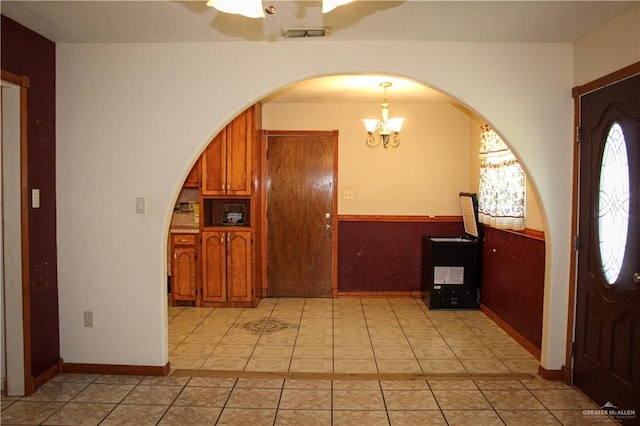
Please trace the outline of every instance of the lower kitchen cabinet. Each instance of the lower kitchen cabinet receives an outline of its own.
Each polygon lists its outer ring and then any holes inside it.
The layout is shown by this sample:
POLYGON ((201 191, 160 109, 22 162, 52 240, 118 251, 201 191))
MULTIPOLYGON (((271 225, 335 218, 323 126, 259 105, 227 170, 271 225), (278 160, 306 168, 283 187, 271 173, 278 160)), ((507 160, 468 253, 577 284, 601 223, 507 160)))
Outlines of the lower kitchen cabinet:
POLYGON ((237 230, 239 231, 202 231, 202 294, 201 301, 204 306, 223 306, 220 304, 233 305, 229 302, 239 302, 237 306, 248 306, 247 302, 251 304, 253 295, 252 276, 252 252, 251 231, 237 230))
POLYGON ((197 263, 197 247, 196 242, 197 238, 197 234, 185 234, 173 233, 171 241, 171 291, 172 305, 176 305, 177 301, 190 302, 196 302, 196 293, 198 272, 197 263))

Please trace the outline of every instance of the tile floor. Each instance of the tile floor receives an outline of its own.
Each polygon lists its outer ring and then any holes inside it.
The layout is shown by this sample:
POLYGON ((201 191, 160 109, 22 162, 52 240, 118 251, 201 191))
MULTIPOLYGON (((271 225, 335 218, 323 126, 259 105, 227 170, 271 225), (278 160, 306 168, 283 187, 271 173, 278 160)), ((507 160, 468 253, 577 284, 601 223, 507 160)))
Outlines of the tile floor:
POLYGON ((601 424, 605 419, 585 416, 583 410, 596 408, 590 401, 572 388, 559 382, 550 382, 535 378, 517 380, 500 378, 486 379, 352 380, 325 379, 321 380, 235 377, 154 377, 60 374, 27 398, 2 398, 1 424, 6 425, 180 425, 296 425, 370 426, 477 425, 548 425, 601 424))
POLYGON ((586 416, 583 410, 598 408, 579 392, 560 382, 544 381, 535 376, 536 361, 479 311, 428 311, 421 300, 406 299, 266 299, 255 309, 170 308, 169 320, 171 376, 160 377, 60 374, 29 397, 3 397, 0 423, 4 425, 258 425, 392 425, 517 425, 600 424, 607 419, 586 416))
POLYGON ((256 309, 225 309, 178 307, 169 307, 169 347, 171 368, 177 369, 326 373, 489 374, 537 373, 538 361, 480 311, 430 311, 421 299, 407 298, 279 299, 262 299, 256 309))

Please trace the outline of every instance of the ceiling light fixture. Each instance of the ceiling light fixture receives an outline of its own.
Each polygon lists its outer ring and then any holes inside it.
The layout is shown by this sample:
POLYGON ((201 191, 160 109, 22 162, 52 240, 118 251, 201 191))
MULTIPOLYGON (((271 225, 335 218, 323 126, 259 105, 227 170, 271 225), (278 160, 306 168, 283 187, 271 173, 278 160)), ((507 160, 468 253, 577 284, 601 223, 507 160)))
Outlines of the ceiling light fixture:
MULTIPOLYGON (((265 18, 265 9, 262 4, 262 0, 208 0, 206 4, 224 13, 237 14, 251 18, 265 18)), ((323 0, 322 5, 322 13, 327 13, 339 6, 349 3, 354 0, 323 0)), ((275 7, 269 6, 266 10, 269 14, 275 13, 275 7)))
POLYGON ((262 5, 262 0, 207 0, 207 6, 212 7, 224 13, 237 14, 251 18, 260 18, 265 17, 265 11, 262 5))
POLYGON ((389 105, 387 101, 387 88, 393 85, 389 82, 383 82, 379 84, 384 90, 384 97, 381 114, 382 116, 382 120, 372 119, 363 119, 366 131, 369 135, 366 140, 367 145, 371 147, 376 147, 382 142, 384 148, 393 147, 398 147, 400 143, 400 139, 399 135, 405 118, 389 118, 389 105), (376 140, 374 133, 377 133, 380 137, 376 140), (393 133, 393 138, 390 137, 393 133))

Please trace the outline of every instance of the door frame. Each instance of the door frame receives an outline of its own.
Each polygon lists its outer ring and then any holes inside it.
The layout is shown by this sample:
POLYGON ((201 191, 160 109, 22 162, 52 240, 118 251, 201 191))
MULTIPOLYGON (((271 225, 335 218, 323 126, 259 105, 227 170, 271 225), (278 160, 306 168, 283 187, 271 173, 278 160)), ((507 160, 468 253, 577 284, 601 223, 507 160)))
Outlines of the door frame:
MULTIPOLYGON (((28 143, 27 132, 28 128, 27 115, 28 88, 31 86, 29 77, 14 74, 1 69, 0 79, 18 88, 20 92, 19 99, 19 121, 20 181, 20 235, 21 267, 20 300, 10 300, 17 295, 11 295, 11 299, 7 300, 6 286, 4 280, 4 259, 2 275, 3 282, 2 289, 4 293, 2 297, 3 301, 2 312, 4 316, 2 320, 6 339, 8 330, 13 333, 18 335, 4 347, 3 356, 7 356, 6 373, 7 383, 3 383, 3 390, 16 394, 31 395, 35 389, 35 381, 32 375, 31 360, 31 318, 30 303, 29 232, 28 159, 28 143), (12 324, 12 328, 7 328, 6 315, 6 309, 7 303, 15 309, 21 305, 22 315, 22 320, 20 324, 12 324), (12 345, 17 345, 21 334, 22 340, 22 359, 12 359, 14 355, 8 358, 7 346, 12 345), (9 360, 21 371, 23 377, 9 377, 11 374, 9 360), (11 380, 17 382, 12 385, 11 380)), ((3 247, 6 237, 3 231, 2 240, 3 247)), ((2 144, 11 142, 2 140, 2 144)), ((4 203, 2 215, 4 221, 4 203)), ((4 246, 1 255, 4 257, 4 246)))
POLYGON ((571 384, 573 380, 573 342, 575 341, 576 319, 577 269, 578 230, 579 222, 580 154, 580 126, 581 114, 580 103, 581 97, 585 95, 634 76, 640 73, 640 61, 590 82, 572 89, 572 95, 574 99, 574 137, 572 197, 571 235, 573 239, 572 248, 570 256, 570 265, 567 332, 565 356, 565 364, 562 368, 562 379, 566 384, 571 384))
POLYGON ((262 278, 262 297, 266 299, 268 290, 267 261, 267 235, 268 231, 267 220, 267 162, 268 140, 269 136, 331 136, 333 140, 333 190, 331 232, 332 239, 331 254, 332 298, 336 298, 338 294, 337 282, 338 276, 338 255, 337 251, 338 243, 338 150, 339 130, 325 131, 262 130, 261 135, 261 155, 260 164, 262 164, 260 175, 260 187, 259 191, 260 205, 260 225, 259 238, 263 243, 260 248, 261 255, 260 256, 259 272, 262 278))

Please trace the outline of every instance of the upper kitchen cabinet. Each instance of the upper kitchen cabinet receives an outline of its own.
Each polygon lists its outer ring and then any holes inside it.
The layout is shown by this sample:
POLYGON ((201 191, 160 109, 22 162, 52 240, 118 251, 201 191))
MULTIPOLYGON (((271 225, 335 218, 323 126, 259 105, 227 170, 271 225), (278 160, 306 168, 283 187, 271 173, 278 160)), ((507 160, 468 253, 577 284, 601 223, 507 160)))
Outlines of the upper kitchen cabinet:
POLYGON ((199 159, 191 170, 185 181, 183 185, 184 188, 199 188, 201 180, 201 163, 199 159))
POLYGON ((239 115, 212 140, 202 156, 202 184, 201 193, 206 196, 243 195, 247 196, 252 194, 252 150, 259 120, 259 104, 249 108, 239 115))

